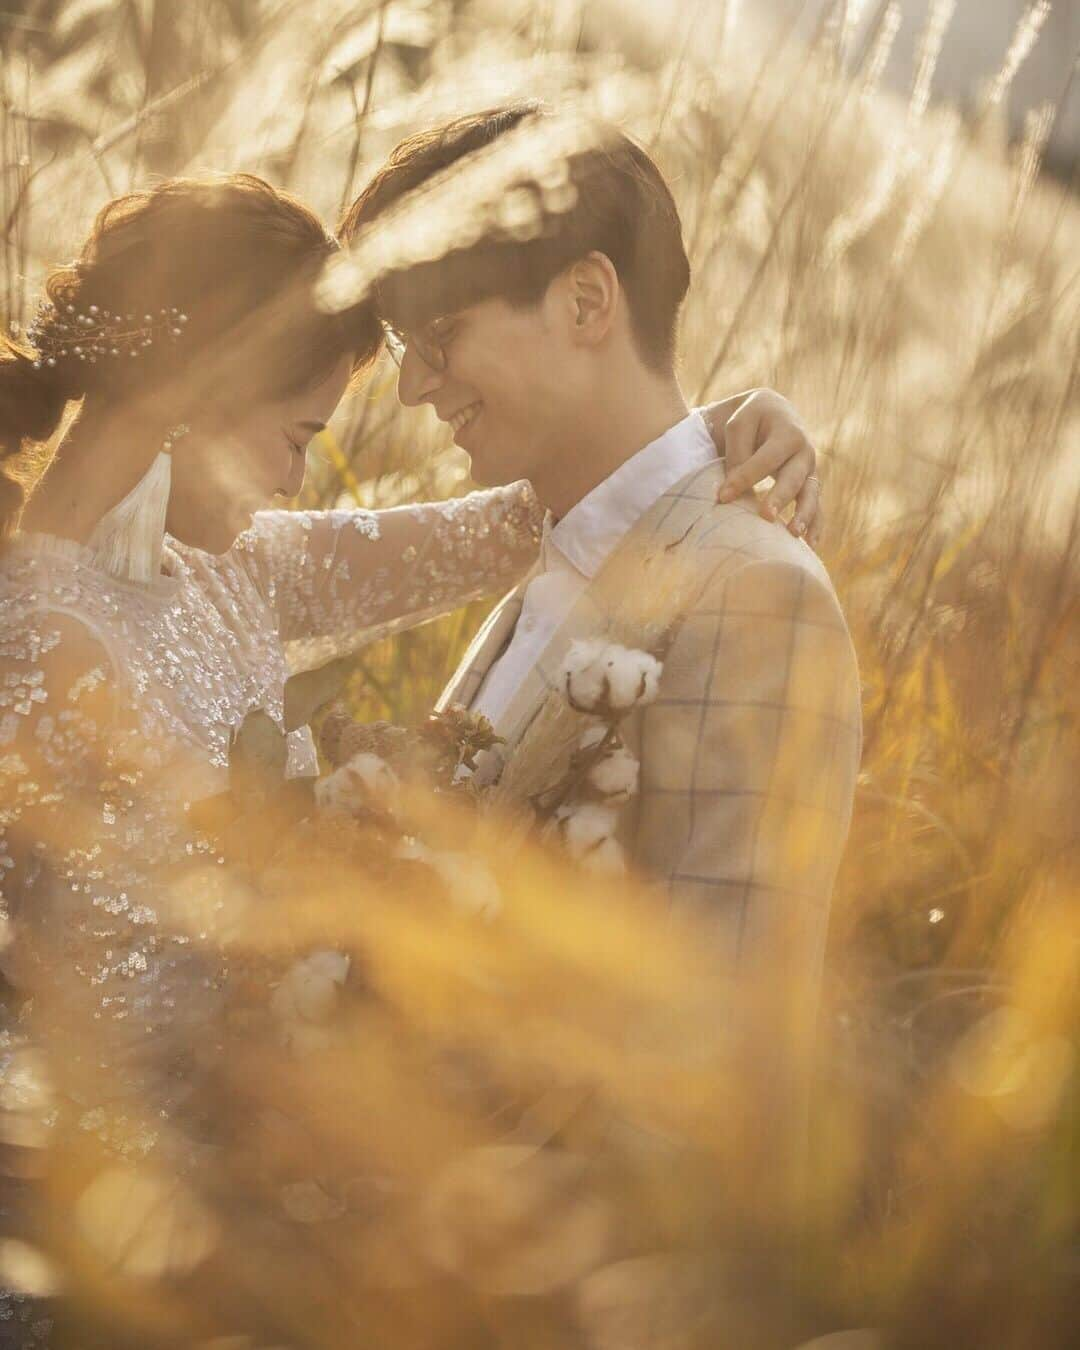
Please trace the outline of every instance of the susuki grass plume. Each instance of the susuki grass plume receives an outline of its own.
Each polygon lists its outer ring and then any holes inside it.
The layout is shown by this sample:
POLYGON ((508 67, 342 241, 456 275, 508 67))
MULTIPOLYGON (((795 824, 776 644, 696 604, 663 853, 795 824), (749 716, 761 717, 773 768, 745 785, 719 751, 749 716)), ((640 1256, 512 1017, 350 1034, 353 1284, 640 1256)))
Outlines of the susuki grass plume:
MULTIPOLYGON (((130 1147, 121 1167, 93 1129, 78 1131, 56 1191, 90 1250, 0 1246, 1 1276, 41 1293, 62 1277, 99 1291, 100 1344, 345 1346, 361 1324, 375 1346, 627 1346, 655 1314, 672 1346, 789 1345, 836 1326, 879 1323, 900 1347, 1061 1345, 1078 1240, 1077 825, 1080 532, 1080 210, 1072 190, 1042 173, 1042 153, 1062 99, 1034 112, 1017 147, 997 143, 987 129, 1047 22, 1047 4, 1029 4, 973 115, 934 104, 934 73, 962 0, 929 5, 907 98, 880 88, 902 7, 881 4, 859 52, 851 50, 856 5, 824 5, 811 47, 753 28, 755 6, 696 7, 668 25, 659 7, 392 0, 117 5, 27 0, 0 14, 0 114, 3 319, 26 322, 45 266, 65 257, 103 199, 152 173, 244 167, 286 182, 332 218, 402 134, 454 112, 522 93, 616 117, 658 156, 680 204, 696 277, 680 335, 683 386, 703 398, 772 383, 795 401, 818 439, 829 519, 823 550, 858 644, 867 742, 855 824, 834 907, 805 1189, 773 1183, 757 1132, 768 1091, 750 1055, 720 1070, 714 1037, 724 1018, 697 933, 673 933, 639 896, 574 876, 542 851, 509 859, 496 826, 484 846, 506 892, 502 925, 480 926, 352 872, 331 838, 290 864, 275 904, 259 912, 237 877, 228 910, 257 985, 308 948, 350 948, 339 1039, 306 1060, 252 1037, 213 1086, 238 1128, 195 1192, 169 1200, 159 1174, 139 1172, 142 1121, 111 1122, 130 1147)), ((465 490, 468 465, 434 421, 398 407, 385 361, 315 443, 303 505, 382 505, 465 490)), ((357 716, 417 722, 430 706, 483 611, 468 612, 361 650, 345 673, 345 695, 357 716)), ((439 248, 462 188, 456 181, 413 216, 412 235, 389 230, 326 285, 362 285, 397 252, 439 248)), ((5 1071, 6 1140, 36 1158, 49 1086, 26 1057, 5 1071)))

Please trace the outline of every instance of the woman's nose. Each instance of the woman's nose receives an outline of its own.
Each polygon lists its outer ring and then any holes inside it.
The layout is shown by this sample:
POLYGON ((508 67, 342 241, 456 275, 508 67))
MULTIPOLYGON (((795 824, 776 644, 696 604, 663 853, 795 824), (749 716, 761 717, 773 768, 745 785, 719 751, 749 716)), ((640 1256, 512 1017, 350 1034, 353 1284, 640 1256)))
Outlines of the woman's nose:
POLYGON ((406 347, 399 371, 398 388, 399 401, 404 405, 412 407, 431 400, 433 396, 442 386, 445 373, 432 368, 417 352, 414 345, 411 341, 406 347))

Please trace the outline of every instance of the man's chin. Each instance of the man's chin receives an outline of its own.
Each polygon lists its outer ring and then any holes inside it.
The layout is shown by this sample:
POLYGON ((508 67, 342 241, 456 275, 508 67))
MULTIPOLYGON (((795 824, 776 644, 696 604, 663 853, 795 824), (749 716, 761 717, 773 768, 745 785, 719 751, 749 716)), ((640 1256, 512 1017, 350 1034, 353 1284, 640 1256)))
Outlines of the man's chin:
POLYGON ((522 460, 512 454, 505 453, 506 447, 500 445, 496 456, 490 458, 480 446, 466 449, 470 462, 470 475, 473 482, 482 487, 491 488, 503 486, 520 481, 530 475, 521 468, 522 460))
POLYGON ((471 458, 470 477, 475 484, 483 488, 493 488, 505 486, 519 481, 526 476, 519 472, 514 472, 507 466, 487 466, 471 458))

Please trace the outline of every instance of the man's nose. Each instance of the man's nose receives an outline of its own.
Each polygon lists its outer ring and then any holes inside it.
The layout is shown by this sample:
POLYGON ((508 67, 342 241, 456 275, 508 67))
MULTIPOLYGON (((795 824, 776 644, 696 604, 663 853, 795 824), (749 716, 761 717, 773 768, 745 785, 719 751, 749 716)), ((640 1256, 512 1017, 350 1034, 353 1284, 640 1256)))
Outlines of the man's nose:
POLYGON ((400 402, 406 406, 417 406, 425 401, 429 401, 442 385, 445 373, 432 368, 417 352, 414 345, 411 341, 406 347, 399 371, 398 394, 400 402))

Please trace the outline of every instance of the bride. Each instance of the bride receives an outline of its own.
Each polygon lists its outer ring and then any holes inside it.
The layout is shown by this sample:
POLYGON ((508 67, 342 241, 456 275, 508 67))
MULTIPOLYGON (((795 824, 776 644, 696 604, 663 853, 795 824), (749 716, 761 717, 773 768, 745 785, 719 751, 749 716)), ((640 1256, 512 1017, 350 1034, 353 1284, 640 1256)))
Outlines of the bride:
MULTIPOLYGON (((191 1089, 191 1049, 218 1009, 229 972, 211 932, 195 931, 180 911, 178 878, 213 874, 217 850, 194 824, 192 804, 226 789, 230 741, 249 712, 262 709, 288 737, 288 775, 316 773, 311 730, 285 727, 286 675, 353 649, 373 635, 414 624, 505 588, 533 561, 542 513, 525 483, 441 503, 384 510, 267 511, 273 497, 295 498, 304 478, 305 448, 379 349, 383 334, 367 308, 327 317, 312 302, 312 283, 338 244, 308 207, 256 177, 239 175, 213 181, 172 180, 112 201, 101 211, 75 262, 48 277, 46 300, 28 333, 0 339, 0 658, 0 966, 10 986, 0 1065, 32 1047, 63 1046, 64 1055, 46 1062, 59 1119, 97 1131, 105 1148, 129 1153, 122 1103, 136 1101, 158 1131, 139 1145, 181 1167, 199 1153, 201 1126, 183 1115, 191 1089)), ((785 401, 771 395, 761 433, 782 431, 797 491, 814 457, 785 401)), ((714 407, 717 440, 739 399, 714 407)))

